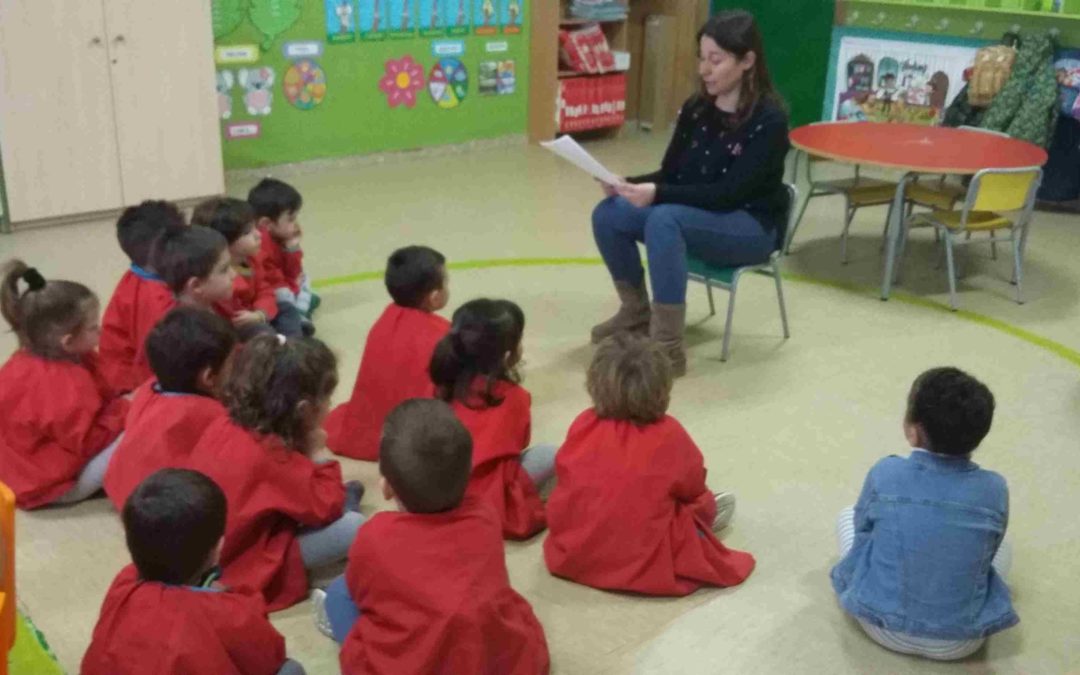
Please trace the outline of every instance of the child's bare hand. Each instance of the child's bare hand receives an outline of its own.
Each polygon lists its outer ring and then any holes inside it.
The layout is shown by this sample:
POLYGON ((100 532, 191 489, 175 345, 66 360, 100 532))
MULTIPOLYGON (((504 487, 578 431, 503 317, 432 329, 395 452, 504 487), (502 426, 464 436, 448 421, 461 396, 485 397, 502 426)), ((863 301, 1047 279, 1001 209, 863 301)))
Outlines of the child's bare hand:
POLYGON ((234 313, 232 319, 233 326, 240 327, 257 324, 265 322, 265 316, 262 312, 242 310, 234 313))
POLYGON ((326 447, 327 433, 323 427, 319 426, 309 432, 305 441, 305 454, 310 457, 326 447))
POLYGON ((296 235, 284 241, 283 243, 286 249, 294 249, 299 248, 301 243, 302 237, 302 232, 298 227, 296 235))

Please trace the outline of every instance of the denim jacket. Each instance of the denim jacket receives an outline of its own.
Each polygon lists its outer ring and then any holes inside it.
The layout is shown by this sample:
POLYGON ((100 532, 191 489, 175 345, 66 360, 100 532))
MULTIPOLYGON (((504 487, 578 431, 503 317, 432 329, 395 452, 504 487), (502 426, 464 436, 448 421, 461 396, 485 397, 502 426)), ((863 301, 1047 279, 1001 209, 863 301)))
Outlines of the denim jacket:
POLYGON ((1019 619, 1012 607, 1008 588, 990 564, 1005 534, 1008 518, 1008 490, 1003 476, 981 468, 966 457, 949 457, 916 449, 908 459, 892 455, 881 460, 869 472, 854 511, 855 538, 850 552, 832 569, 831 579, 841 605, 851 614, 887 630, 924 638, 959 640, 982 638, 1015 625, 1019 619))

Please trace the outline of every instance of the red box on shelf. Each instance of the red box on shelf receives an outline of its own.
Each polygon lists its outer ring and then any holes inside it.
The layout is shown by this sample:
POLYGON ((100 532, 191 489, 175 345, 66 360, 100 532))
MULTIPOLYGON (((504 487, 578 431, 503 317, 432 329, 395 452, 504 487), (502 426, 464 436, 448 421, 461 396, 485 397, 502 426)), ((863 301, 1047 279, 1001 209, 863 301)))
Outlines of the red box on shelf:
POLYGON ((615 73, 610 75, 567 78, 559 81, 559 93, 557 101, 557 117, 559 131, 563 133, 575 132, 619 126, 625 122, 626 79, 623 73, 615 73))

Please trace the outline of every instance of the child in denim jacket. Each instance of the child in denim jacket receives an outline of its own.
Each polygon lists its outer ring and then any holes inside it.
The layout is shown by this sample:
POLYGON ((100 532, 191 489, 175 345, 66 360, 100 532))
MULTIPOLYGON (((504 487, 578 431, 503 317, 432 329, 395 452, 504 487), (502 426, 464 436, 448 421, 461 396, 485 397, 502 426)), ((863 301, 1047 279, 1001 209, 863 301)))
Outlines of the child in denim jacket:
POLYGON ((869 472, 855 507, 843 510, 838 526, 842 559, 830 574, 842 608, 854 617, 872 639, 888 649, 938 660, 962 659, 978 650, 989 636, 1019 623, 1005 581, 1010 555, 1002 544, 1008 522, 1009 502, 1005 478, 972 462, 970 456, 991 428, 995 398, 984 384, 956 368, 935 368, 920 375, 911 388, 904 424, 905 435, 913 450, 909 457, 889 456, 879 461, 869 472))

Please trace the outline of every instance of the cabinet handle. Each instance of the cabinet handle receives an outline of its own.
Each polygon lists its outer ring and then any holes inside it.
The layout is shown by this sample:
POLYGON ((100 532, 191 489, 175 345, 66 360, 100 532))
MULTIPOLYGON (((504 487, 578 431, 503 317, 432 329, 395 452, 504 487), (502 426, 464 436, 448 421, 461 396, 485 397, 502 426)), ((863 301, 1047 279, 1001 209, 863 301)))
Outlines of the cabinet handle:
POLYGON ((90 41, 90 46, 98 46, 102 45, 102 41, 103 42, 101 38, 97 36, 94 36, 90 41))

